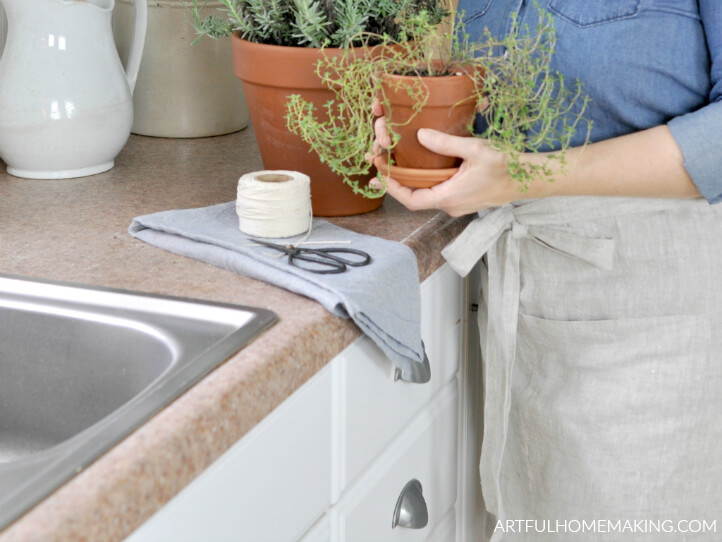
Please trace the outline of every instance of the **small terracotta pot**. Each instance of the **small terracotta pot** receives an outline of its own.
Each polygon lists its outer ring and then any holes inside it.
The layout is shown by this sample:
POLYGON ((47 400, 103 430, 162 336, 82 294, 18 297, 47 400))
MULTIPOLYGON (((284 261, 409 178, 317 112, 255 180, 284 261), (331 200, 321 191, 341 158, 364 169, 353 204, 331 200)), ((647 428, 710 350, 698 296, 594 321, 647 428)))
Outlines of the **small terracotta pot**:
POLYGON ((396 165, 404 168, 425 169, 443 169, 457 167, 462 161, 455 157, 448 157, 431 152, 418 142, 417 131, 421 128, 431 128, 457 136, 470 136, 468 127, 473 121, 476 112, 475 83, 470 76, 460 71, 454 74, 445 76, 408 76, 385 74, 382 79, 382 89, 385 98, 384 113, 388 120, 395 125, 394 129, 400 136, 399 143, 393 148, 393 157, 396 165), (415 112, 413 106, 420 92, 428 93, 428 100, 420 111, 415 112))
MULTIPOLYGON (((382 206, 383 198, 369 199, 353 193, 351 188, 310 150, 310 146, 287 128, 285 118, 288 95, 299 94, 306 100, 313 103, 321 116, 325 103, 334 98, 332 91, 325 87, 315 72, 316 63, 326 55, 342 55, 342 50, 279 46, 253 43, 243 39, 238 32, 232 36, 232 45, 234 72, 242 81, 254 131, 265 169, 279 169, 299 171, 311 177, 311 195, 314 216, 345 216, 366 213, 382 206)), ((359 180, 361 185, 365 185, 375 174, 375 170, 365 178, 359 180)))

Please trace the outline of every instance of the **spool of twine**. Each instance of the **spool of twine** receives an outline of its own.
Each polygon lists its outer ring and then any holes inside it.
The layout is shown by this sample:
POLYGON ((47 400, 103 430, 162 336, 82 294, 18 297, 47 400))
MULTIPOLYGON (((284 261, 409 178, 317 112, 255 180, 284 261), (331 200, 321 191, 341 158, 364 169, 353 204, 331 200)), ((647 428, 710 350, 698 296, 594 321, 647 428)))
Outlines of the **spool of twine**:
POLYGON ((239 220, 239 227, 242 232, 250 236, 262 238, 280 238, 296 236, 308 231, 311 227, 312 215, 310 187, 310 177, 297 171, 271 170, 245 174, 239 179, 237 192, 236 209, 239 220))

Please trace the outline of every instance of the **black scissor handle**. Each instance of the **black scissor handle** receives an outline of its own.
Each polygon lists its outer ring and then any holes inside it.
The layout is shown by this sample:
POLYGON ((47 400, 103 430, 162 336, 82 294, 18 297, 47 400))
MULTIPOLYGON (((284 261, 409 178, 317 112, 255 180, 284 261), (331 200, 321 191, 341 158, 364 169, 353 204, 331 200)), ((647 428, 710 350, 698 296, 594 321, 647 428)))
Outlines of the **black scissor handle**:
POLYGON ((289 264, 304 270, 318 274, 334 274, 343 273, 347 269, 346 264, 335 257, 325 254, 318 257, 314 257, 312 252, 308 250, 298 250, 298 249, 288 254, 289 264), (307 262, 322 266, 321 268, 314 267, 312 268, 298 264, 299 261, 307 262))
POLYGON ((370 255, 364 251, 348 248, 341 248, 335 247, 333 248, 307 249, 309 252, 322 253, 325 257, 333 259, 346 265, 357 267, 365 266, 371 263, 372 259, 370 255), (340 257, 336 254, 350 254, 361 257, 361 260, 340 257))

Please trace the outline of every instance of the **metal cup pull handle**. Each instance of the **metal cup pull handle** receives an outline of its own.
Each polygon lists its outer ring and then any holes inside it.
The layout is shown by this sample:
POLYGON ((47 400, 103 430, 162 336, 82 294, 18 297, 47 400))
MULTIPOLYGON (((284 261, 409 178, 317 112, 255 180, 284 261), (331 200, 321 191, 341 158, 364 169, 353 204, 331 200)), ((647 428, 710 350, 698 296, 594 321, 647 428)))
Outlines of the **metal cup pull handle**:
POLYGON ((398 526, 411 529, 420 529, 425 527, 428 523, 428 509, 422 493, 422 485, 418 480, 413 479, 406 484, 398 498, 395 508, 392 523, 392 529, 398 526))

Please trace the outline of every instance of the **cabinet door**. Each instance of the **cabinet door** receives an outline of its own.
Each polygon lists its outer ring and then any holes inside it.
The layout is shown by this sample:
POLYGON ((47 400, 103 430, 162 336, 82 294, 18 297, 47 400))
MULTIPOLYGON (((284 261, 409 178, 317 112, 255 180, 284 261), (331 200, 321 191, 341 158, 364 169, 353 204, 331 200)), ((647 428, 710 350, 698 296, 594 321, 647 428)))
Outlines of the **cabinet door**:
POLYGON ((422 334, 431 368, 431 380, 424 384, 394 381, 392 364, 372 341, 365 337, 360 338, 341 353, 334 362, 334 402, 338 416, 336 420, 340 437, 340 447, 335 455, 338 474, 334 484, 333 501, 364 472, 367 467, 411 421, 424 405, 458 373, 462 352, 461 345, 463 328, 462 313, 463 281, 445 264, 421 285, 421 306, 422 334))
POLYGON ((299 540, 304 532, 323 514, 330 501, 330 452, 331 448, 330 395, 330 371, 328 366, 311 379, 133 534, 127 542, 190 542, 209 541, 290 542, 299 540))

